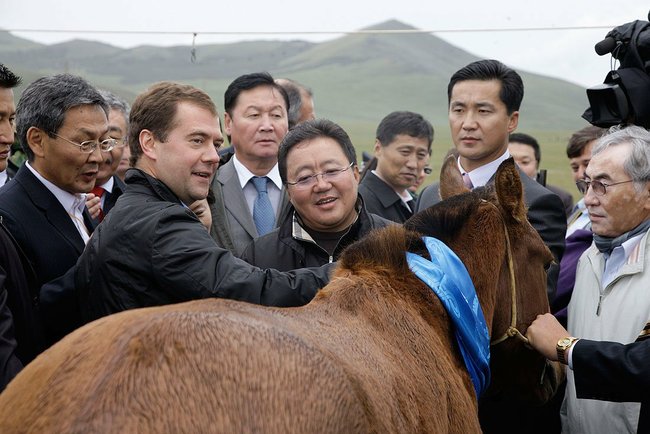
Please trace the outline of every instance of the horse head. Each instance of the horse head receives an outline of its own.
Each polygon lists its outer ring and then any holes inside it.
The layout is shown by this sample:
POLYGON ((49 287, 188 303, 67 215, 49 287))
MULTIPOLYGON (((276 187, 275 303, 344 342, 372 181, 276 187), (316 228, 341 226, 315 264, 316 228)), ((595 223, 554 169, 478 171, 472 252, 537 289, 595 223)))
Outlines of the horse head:
POLYGON ((524 336, 528 326, 538 314, 549 311, 546 289, 546 269, 554 258, 535 230, 527 220, 521 181, 512 158, 503 162, 496 173, 493 186, 476 188, 471 192, 464 184, 454 156, 444 163, 441 173, 440 192, 443 201, 413 216, 404 226, 408 229, 440 239, 452 249, 464 263, 474 283, 491 338, 491 383, 486 395, 498 394, 507 398, 542 403, 553 397, 561 378, 561 371, 557 364, 549 364, 543 357, 526 345, 524 336))

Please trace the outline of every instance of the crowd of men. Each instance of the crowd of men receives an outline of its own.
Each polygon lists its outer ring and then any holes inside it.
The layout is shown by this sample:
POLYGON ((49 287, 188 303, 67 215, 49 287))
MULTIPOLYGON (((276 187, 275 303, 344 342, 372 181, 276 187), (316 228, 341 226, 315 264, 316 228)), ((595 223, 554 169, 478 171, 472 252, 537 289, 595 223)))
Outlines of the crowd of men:
MULTIPOLYGON (((328 280, 331 269, 343 249, 372 230, 405 222, 411 215, 440 201, 437 183, 425 187, 419 195, 412 193, 426 175, 434 136, 433 126, 420 114, 407 111, 390 112, 378 123, 372 163, 360 174, 356 151, 347 133, 331 120, 315 119, 312 90, 290 79, 275 79, 267 73, 251 73, 234 78, 224 94, 223 126, 215 103, 201 88, 161 81, 137 96, 132 106, 109 92, 98 90, 81 77, 63 74, 40 78, 27 86, 16 106, 13 91, 21 79, 0 64, 0 241, 0 391, 29 361, 70 332, 92 320, 124 310, 215 296, 279 307, 305 305, 328 280), (16 135, 27 160, 14 174, 6 170, 9 151, 16 135)), ((529 220, 554 255, 557 263, 548 270, 548 296, 554 315, 540 316, 527 331, 531 345, 549 358, 569 365, 566 393, 556 426, 567 432, 610 433, 649 430, 646 386, 650 376, 643 357, 649 353, 650 305, 646 252, 650 225, 650 133, 640 127, 626 126, 609 131, 592 126, 574 133, 566 151, 582 199, 574 205, 570 194, 547 183, 539 168, 541 149, 535 137, 516 133, 524 87, 519 73, 495 60, 480 60, 455 71, 448 84, 449 124, 459 171, 469 189, 491 185, 498 165, 512 156, 519 164, 529 220)), ((503 429, 502 422, 485 419, 486 433, 503 429)), ((539 420, 519 421, 508 420, 524 430, 539 420)), ((483 399, 481 406, 500 405, 483 399)))

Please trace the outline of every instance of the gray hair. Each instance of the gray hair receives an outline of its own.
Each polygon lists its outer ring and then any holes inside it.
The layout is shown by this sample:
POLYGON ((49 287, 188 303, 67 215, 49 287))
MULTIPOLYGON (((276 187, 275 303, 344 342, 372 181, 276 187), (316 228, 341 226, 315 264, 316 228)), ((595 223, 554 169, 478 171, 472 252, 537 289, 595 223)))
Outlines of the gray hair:
POLYGON ((52 133, 57 133, 64 122, 67 111, 74 107, 82 105, 97 105, 108 115, 108 106, 101 95, 92 85, 82 78, 71 74, 59 74, 38 79, 29 85, 22 94, 16 110, 16 128, 22 149, 27 154, 29 162, 33 160, 34 155, 27 141, 27 131, 32 127, 39 128, 52 137, 52 133))
POLYGON ((100 89, 99 92, 104 99, 110 110, 114 110, 119 111, 123 116, 128 130, 124 133, 128 136, 130 108, 130 105, 123 99, 109 91, 100 89))
POLYGON ((109 108, 117 110, 123 113, 128 122, 128 117, 130 113, 130 105, 123 99, 109 91, 100 89, 99 92, 104 99, 109 108))
POLYGON ((650 180, 650 133, 644 128, 632 125, 624 127, 617 126, 610 128, 610 130, 596 142, 592 151, 592 157, 611 147, 626 144, 631 144, 631 151, 623 166, 624 170, 631 178, 634 182, 635 188, 639 193, 645 188, 645 184, 650 180))
POLYGON ((300 118, 302 106, 302 92, 305 92, 309 97, 313 97, 313 91, 309 88, 293 80, 285 78, 281 78, 274 81, 283 88, 287 94, 289 98, 288 119, 289 129, 291 129, 296 125, 297 125, 300 118))

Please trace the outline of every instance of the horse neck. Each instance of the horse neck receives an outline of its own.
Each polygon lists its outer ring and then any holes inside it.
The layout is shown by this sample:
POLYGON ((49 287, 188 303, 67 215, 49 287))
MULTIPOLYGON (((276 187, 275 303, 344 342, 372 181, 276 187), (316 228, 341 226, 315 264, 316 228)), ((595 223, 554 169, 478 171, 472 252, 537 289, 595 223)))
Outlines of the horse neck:
POLYGON ((502 243, 491 248, 488 253, 482 249, 464 249, 467 253, 459 254, 471 277, 491 336, 500 330, 495 330, 495 325, 500 324, 505 316, 501 311, 510 308, 510 301, 504 297, 508 294, 504 289, 508 284, 508 277, 509 273, 506 258, 506 249, 502 243), (477 250, 484 253, 476 254, 477 250), (493 270, 498 270, 497 274, 493 270))

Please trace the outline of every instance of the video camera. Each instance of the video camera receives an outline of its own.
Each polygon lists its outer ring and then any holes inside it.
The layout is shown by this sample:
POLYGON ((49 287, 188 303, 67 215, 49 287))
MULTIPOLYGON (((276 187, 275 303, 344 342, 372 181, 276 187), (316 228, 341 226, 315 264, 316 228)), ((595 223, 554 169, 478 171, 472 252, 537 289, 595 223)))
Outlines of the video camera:
POLYGON ((610 31, 603 40, 595 45, 595 52, 601 56, 610 53, 620 64, 618 69, 610 71, 602 84, 587 89, 587 94, 590 106, 584 113, 582 117, 595 126, 606 127, 622 124, 634 124, 650 130, 650 22, 637 20, 617 27, 610 31))

